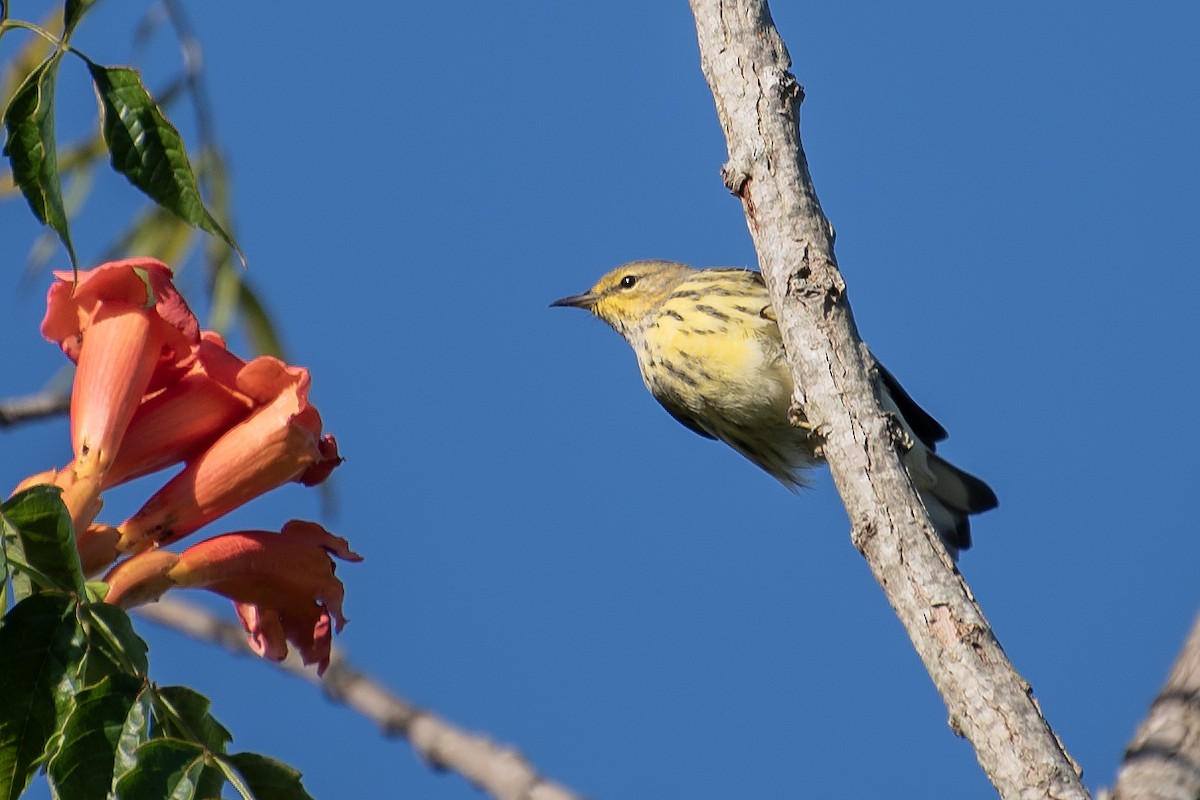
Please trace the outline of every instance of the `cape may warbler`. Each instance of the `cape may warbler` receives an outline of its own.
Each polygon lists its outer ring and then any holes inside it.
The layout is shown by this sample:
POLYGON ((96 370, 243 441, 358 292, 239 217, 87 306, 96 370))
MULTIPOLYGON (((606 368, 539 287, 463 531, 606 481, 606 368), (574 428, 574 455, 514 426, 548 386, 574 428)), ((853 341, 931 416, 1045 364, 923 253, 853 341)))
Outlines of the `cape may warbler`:
MULTIPOLYGON (((557 300, 552 305, 587 309, 619 332, 635 351, 644 383, 661 405, 680 423, 702 436, 724 442, 794 491, 805 484, 803 472, 819 460, 808 430, 789 421, 793 385, 767 289, 760 273, 743 269, 696 269, 671 261, 640 261, 626 264, 604 275, 589 291, 557 300)), ((888 372, 880 366, 885 408, 903 427, 914 445, 904 455, 904 463, 930 514, 935 527, 952 553, 970 546, 969 515, 995 508, 997 497, 986 483, 934 455, 935 444, 947 436, 941 425, 915 403, 888 372)))

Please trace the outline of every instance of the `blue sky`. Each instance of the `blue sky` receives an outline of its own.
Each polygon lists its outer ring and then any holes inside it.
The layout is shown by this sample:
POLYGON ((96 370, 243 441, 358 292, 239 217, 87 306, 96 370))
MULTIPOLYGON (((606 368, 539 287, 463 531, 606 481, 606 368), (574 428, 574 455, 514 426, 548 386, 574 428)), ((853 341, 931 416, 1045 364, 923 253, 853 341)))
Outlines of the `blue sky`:
MULTIPOLYGON (((356 17, 313 2, 188 5, 205 47, 208 89, 233 173, 239 238, 295 361, 313 369, 313 398, 349 460, 337 473, 334 529, 367 558, 341 567, 351 622, 341 640, 357 664, 417 704, 519 749, 547 776, 596 798, 811 796, 994 797, 968 746, 947 729, 945 709, 848 535, 847 518, 824 470, 796 497, 731 452, 676 425, 643 390, 628 346, 583 313, 546 307, 622 261, 659 256, 702 265, 755 265, 741 208, 719 182, 725 147, 702 75, 686 3, 383 4, 356 17)), ((1193 3, 811 4, 776 2, 773 12, 807 92, 801 129, 819 195, 838 232, 837 252, 860 330, 881 359, 952 434, 944 454, 994 485, 1002 506, 978 520, 961 568, 1005 648, 1093 788, 1110 785, 1125 744, 1153 698, 1197 610, 1195 359, 1200 258, 1197 9, 1193 3)), ((429 772, 403 743, 384 740, 364 721, 258 662, 228 657, 145 625, 157 680, 189 683, 208 693, 239 747, 271 753, 299 767, 318 798, 477 798, 460 778, 429 772)), ((60 366, 61 355, 37 337, 46 277, 22 284, 21 265, 38 228, 22 203, 0 205, 9 280, 0 320, 5 396, 32 392, 60 366)), ((101 63, 137 62, 153 86, 179 59, 166 35, 135 55, 128 42, 142 4, 100 4, 83 23, 74 42, 101 63)), ((63 420, 2 433, 2 484, 68 459, 63 420)), ((75 229, 81 259, 92 262, 136 200, 121 178, 102 176, 75 229)), ((249 506, 212 532, 320 517, 317 494, 293 486, 249 506)), ((94 105, 82 66, 66 66, 59 101, 65 138, 86 129, 94 105)), ((196 265, 184 265, 179 283, 201 309, 196 265)), ((114 519, 136 502, 136 491, 109 499, 114 519)), ((176 119, 187 138, 195 128, 185 108, 176 119)))

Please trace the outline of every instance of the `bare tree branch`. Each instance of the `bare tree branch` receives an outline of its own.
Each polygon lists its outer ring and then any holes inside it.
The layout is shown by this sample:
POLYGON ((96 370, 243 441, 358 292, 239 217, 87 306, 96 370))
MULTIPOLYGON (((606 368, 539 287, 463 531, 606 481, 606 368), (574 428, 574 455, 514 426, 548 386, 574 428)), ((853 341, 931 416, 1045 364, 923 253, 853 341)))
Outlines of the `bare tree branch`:
POLYGON ((1153 703, 1146 719, 1139 728, 1126 751, 1113 794, 1113 800, 1197 800, 1200 796, 1200 616, 1198 616, 1162 690, 1153 703))
POLYGON ((690 0, 696 20, 702 68, 712 90, 731 156, 722 173, 730 190, 741 199, 782 332, 797 391, 796 399, 819 438, 852 523, 852 539, 865 557, 909 635, 949 710, 951 729, 971 740, 981 765, 1003 798, 1087 798, 1078 769, 1042 716, 1029 686, 1013 669, 970 592, 940 544, 901 463, 891 433, 892 428, 879 403, 874 361, 857 332, 833 252, 833 230, 819 206, 799 137, 799 106, 803 91, 789 71, 791 61, 763 0, 690 0))
POLYGON ((69 412, 70 400, 69 391, 60 391, 53 389, 46 389, 35 394, 0 400, 0 427, 6 427, 48 417, 64 415, 69 412))
MULTIPOLYGON (((412 705, 373 679, 350 666, 344 652, 335 647, 324 677, 318 677, 312 667, 305 667, 294 652, 276 666, 321 688, 332 701, 346 706, 373 722, 385 736, 404 738, 423 759, 434 768, 454 771, 496 800, 576 800, 579 796, 559 785, 541 778, 516 749, 495 743, 482 736, 464 731, 435 715, 412 705)), ((169 596, 154 603, 141 606, 134 611, 139 615, 197 640, 216 645, 234 654, 252 654, 240 624, 218 618, 202 607, 169 596)))

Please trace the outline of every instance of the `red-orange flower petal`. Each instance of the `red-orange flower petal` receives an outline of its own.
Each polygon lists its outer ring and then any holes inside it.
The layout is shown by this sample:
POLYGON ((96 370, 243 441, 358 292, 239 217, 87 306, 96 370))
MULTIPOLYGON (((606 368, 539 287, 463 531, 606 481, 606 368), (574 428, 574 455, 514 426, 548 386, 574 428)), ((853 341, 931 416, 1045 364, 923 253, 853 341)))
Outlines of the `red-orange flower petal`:
POLYGON ((162 550, 151 550, 128 559, 108 574, 110 589, 107 601, 127 607, 152 600, 171 587, 205 588, 233 599, 251 645, 261 655, 278 661, 286 656, 289 642, 296 647, 306 664, 316 663, 321 673, 328 664, 333 630, 341 631, 346 621, 342 611, 344 588, 336 576, 332 556, 353 562, 362 558, 350 550, 345 539, 333 535, 315 523, 292 520, 279 532, 247 531, 216 536, 188 548, 177 556, 162 550))
POLYGON ((71 401, 71 430, 76 473, 81 476, 103 476, 115 457, 123 437, 158 362, 163 341, 148 311, 133 308, 103 307, 93 317, 78 358, 71 401))
POLYGON ((77 283, 71 271, 58 271, 53 274, 59 281, 52 285, 47 296, 47 312, 42 324, 42 333, 45 338, 59 343, 65 354, 76 362, 84 335, 98 309, 108 305, 152 310, 161 324, 166 346, 165 359, 178 365, 186 366, 199 340, 199 325, 194 315, 173 284, 171 268, 156 259, 140 257, 105 263, 91 270, 79 271, 77 283))
POLYGON ((227 350, 219 336, 211 332, 205 332, 190 370, 176 382, 143 399, 134 414, 115 460, 105 478, 104 488, 110 487, 196 457, 231 427, 247 417, 255 405, 253 400, 237 389, 238 374, 247 364, 227 350))
POLYGON ((320 417, 307 400, 309 377, 306 370, 295 369, 292 381, 284 385, 271 403, 255 410, 247 419, 230 429, 146 502, 138 512, 121 526, 123 550, 134 552, 152 545, 173 542, 256 497, 285 483, 319 474, 326 476, 342 460, 330 442, 320 437, 320 417))
POLYGON ((24 479, 13 489, 11 494, 14 495, 26 489, 36 485, 50 484, 55 485, 59 470, 52 469, 32 475, 24 479))
POLYGON ((127 608, 156 600, 175 584, 168 571, 180 561, 181 555, 165 550, 150 550, 127 559, 112 569, 104 578, 109 587, 105 602, 127 608))
MULTIPOLYGON (((247 634, 247 640, 251 650, 261 657, 274 661, 282 661, 288 655, 287 638, 280 615, 270 610, 264 610, 254 604, 234 602, 235 610, 242 625, 247 634)), ((318 667, 319 671, 323 671, 323 667, 318 667)), ((304 663, 312 663, 311 659, 304 663)))
POLYGON ((123 554, 117 548, 120 536, 118 531, 109 525, 99 524, 92 524, 77 534, 76 545, 84 575, 90 577, 111 564, 123 554))
POLYGON ((56 272, 57 282, 49 289, 42 331, 46 338, 58 342, 63 351, 78 363, 71 403, 72 443, 76 458, 73 471, 82 478, 102 477, 112 461, 142 396, 156 385, 166 385, 187 370, 200 340, 197 321, 171 282, 171 269, 154 259, 132 259, 109 263, 79 274, 78 284, 70 272, 56 272))

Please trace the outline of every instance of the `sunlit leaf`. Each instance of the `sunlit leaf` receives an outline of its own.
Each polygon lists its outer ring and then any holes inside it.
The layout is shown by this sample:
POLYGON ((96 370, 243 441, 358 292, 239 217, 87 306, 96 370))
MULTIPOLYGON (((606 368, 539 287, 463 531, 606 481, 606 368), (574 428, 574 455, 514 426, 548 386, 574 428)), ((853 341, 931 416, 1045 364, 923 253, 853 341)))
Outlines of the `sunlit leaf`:
MULTIPOLYGON (((29 36, 15 52, 10 54, 4 63, 4 68, 0 73, 0 104, 6 105, 19 85, 50 54, 53 47, 52 42, 41 36, 29 36)), ((48 11, 39 24, 43 29, 52 30, 61 26, 61 8, 57 7, 48 11)))
POLYGON ((304 788, 301 782, 301 773, 283 762, 255 753, 247 752, 230 755, 226 759, 234 765, 245 782, 256 796, 263 800, 312 800, 311 796, 304 788))
POLYGON ((13 800, 23 792, 34 772, 36 765, 71 709, 71 689, 77 680, 75 671, 83 650, 83 633, 76 620, 76 604, 72 597, 58 592, 44 592, 29 597, 12 608, 0 624, 0 731, 0 800, 13 800))
POLYGON ((63 725, 61 746, 48 763, 47 774, 54 796, 61 798, 104 798, 112 785, 119 743, 125 734, 131 712, 137 702, 143 681, 129 675, 112 675, 75 695, 73 708, 63 725))
MULTIPOLYGON (((95 163, 76 163, 67 168, 66 163, 73 153, 63 154, 60 150, 59 163, 59 170, 64 190, 63 203, 68 219, 74 219, 89 195, 94 183, 95 163)), ((41 286, 45 278, 46 267, 59 261, 59 241, 55 233, 49 228, 45 228, 34 238, 22 277, 22 289, 34 283, 41 286)))
MULTIPOLYGON (((209 713, 211 703, 208 698, 185 686, 171 686, 158 689, 159 704, 168 704, 170 713, 162 714, 156 711, 154 736, 164 736, 194 742, 215 754, 225 754, 228 742, 233 738, 228 730, 209 713)), ((195 777, 203 797, 216 796, 226 779, 216 766, 210 766, 195 777)))
POLYGON ((65 4, 64 17, 65 30, 63 35, 64 41, 68 39, 76 26, 84 14, 95 4, 96 0, 66 0, 65 4))
POLYGON ((228 742, 232 740, 232 735, 208 712, 212 702, 205 696, 186 686, 169 686, 158 689, 159 696, 170 705, 171 710, 177 715, 184 728, 168 717, 156 719, 161 727, 161 735, 182 738, 193 738, 210 750, 216 753, 224 753, 228 742))
POLYGON ((146 742, 137 749, 136 756, 136 766, 123 774, 116 783, 116 796, 122 800, 188 800, 213 796, 200 793, 199 780, 206 767, 205 751, 202 747, 191 742, 165 738, 157 738, 146 742))
POLYGON ((4 122, 7 133, 4 152, 9 159, 14 182, 19 186, 35 216, 43 223, 55 230, 67 250, 73 265, 76 261, 62 198, 60 177, 57 166, 53 107, 55 86, 61 53, 54 53, 29 74, 15 92, 4 114, 4 122))
MULTIPOLYGON (((56 589, 83 594, 84 580, 74 539, 74 529, 57 487, 42 485, 24 490, 0 505, 0 524, 6 546, 14 559, 18 558, 35 571, 39 581, 50 583, 43 589, 56 589)), ((17 585, 19 596, 26 596, 21 586, 17 585)))
POLYGON ((182 139, 172 124, 164 117, 135 70, 124 67, 106 67, 90 62, 88 66, 102 107, 102 132, 110 153, 113 167, 144 193, 185 220, 221 238, 245 260, 238 245, 219 224, 203 203, 195 175, 188 160, 182 139))
POLYGON ((137 749, 149 739, 150 733, 151 710, 150 689, 144 686, 136 701, 131 706, 122 727, 121 732, 116 744, 113 778, 114 784, 127 772, 135 768, 137 764, 137 749))
POLYGON ((148 671, 147 654, 147 645, 135 632, 128 614, 118 607, 102 603, 93 603, 81 606, 80 619, 88 634, 87 649, 82 673, 85 682, 90 683, 107 675, 120 674, 144 674, 148 671))

